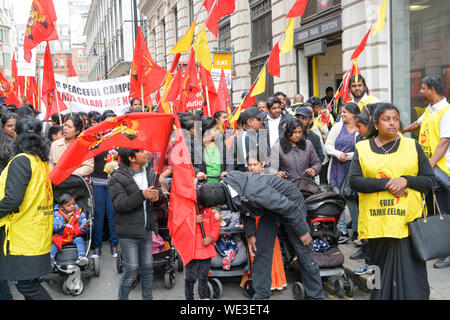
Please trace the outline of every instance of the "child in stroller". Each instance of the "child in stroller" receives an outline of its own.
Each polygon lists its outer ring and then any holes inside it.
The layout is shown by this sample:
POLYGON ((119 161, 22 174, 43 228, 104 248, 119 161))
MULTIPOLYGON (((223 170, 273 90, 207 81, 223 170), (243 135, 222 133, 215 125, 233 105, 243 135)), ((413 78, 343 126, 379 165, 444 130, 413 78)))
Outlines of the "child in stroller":
POLYGON ((62 193, 59 197, 54 209, 54 222, 51 251, 50 255, 51 259, 52 265, 56 265, 55 256, 63 246, 69 244, 73 244, 77 247, 78 257, 75 264, 82 266, 86 265, 89 261, 86 255, 86 250, 83 235, 87 233, 88 222, 85 214, 80 207, 76 204, 75 199, 70 193, 62 193))
MULTIPOLYGON (((223 257, 222 261, 222 265, 224 270, 230 270, 231 264, 235 259, 238 248, 238 244, 239 238, 235 236, 220 236, 215 244, 218 254, 223 257)), ((243 228, 243 224, 240 224, 239 214, 228 211, 221 212, 217 209, 213 209, 216 218, 219 222, 220 226, 226 228, 243 228)))

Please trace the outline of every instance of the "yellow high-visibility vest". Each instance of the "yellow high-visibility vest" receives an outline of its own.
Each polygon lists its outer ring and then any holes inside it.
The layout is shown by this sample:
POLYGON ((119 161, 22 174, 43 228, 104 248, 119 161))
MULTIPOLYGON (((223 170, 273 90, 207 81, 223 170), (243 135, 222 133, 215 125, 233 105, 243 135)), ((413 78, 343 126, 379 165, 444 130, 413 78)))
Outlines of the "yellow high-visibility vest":
MULTIPOLYGON (((3 245, 4 255, 8 254, 7 245, 9 244, 9 255, 33 256, 45 254, 51 251, 51 239, 53 231, 53 195, 51 182, 49 178, 50 169, 48 163, 42 161, 39 157, 23 153, 14 157, 25 156, 30 160, 32 174, 22 202, 18 208, 18 212, 9 214, 0 219, 0 226, 5 226, 6 239, 3 245)), ((0 199, 3 199, 5 195, 5 187, 11 160, 0 176, 0 199)))
MULTIPOLYGON (((422 212, 422 198, 420 192, 407 188, 408 194, 406 197, 395 198, 390 192, 386 191, 371 193, 359 193, 359 206, 358 233, 361 239, 382 238, 395 238, 399 239, 408 237, 409 233, 407 223, 421 216, 422 212)), ((359 160, 362 170, 363 176, 369 178, 398 178, 405 175, 417 176, 418 172, 418 156, 414 139, 402 137, 399 142, 399 147, 396 152, 389 154, 377 154, 370 149, 370 140, 364 140, 356 144, 359 160)))
MULTIPOLYGON (((440 109, 438 112, 431 114, 429 108, 427 108, 424 114, 420 129, 419 137, 418 141, 428 158, 431 159, 440 141, 440 122, 443 116, 446 111, 450 110, 450 105, 440 109)), ((450 176, 450 171, 446 159, 445 155, 437 162, 437 166, 449 176, 450 176)), ((450 151, 450 145, 449 148, 450 151)))
POLYGON ((374 103, 378 99, 374 96, 368 96, 366 100, 363 103, 362 101, 359 103, 358 104, 359 109, 362 110, 364 106, 374 103))

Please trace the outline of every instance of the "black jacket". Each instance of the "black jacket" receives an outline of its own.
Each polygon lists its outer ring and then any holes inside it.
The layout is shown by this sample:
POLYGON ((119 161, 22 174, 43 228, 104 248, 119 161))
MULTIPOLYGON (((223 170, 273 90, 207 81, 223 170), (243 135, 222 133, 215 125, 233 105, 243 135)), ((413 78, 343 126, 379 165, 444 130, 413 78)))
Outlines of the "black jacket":
POLYGON ((273 219, 291 227, 298 237, 310 232, 306 219, 306 209, 303 197, 299 190, 290 182, 273 175, 260 175, 249 172, 232 171, 221 181, 222 185, 226 191, 228 200, 228 206, 234 211, 239 211, 244 220, 245 231, 247 236, 255 235, 256 228, 254 216, 262 216, 266 214, 271 215, 273 219), (228 186, 235 190, 238 195, 233 195, 233 191, 228 186))
MULTIPOLYGON (((145 222, 147 219, 147 228, 157 233, 158 229, 157 217, 153 210, 162 207, 166 200, 158 182, 159 200, 153 204, 145 199, 142 192, 134 180, 132 174, 125 165, 121 163, 111 176, 108 183, 108 187, 110 195, 114 208, 114 233, 119 237, 128 237, 137 238, 144 237, 146 230, 145 222), (144 215, 144 200, 146 205, 147 218, 144 215)), ((156 178, 156 174, 151 167, 147 167, 147 178, 149 187, 153 185, 156 178)))

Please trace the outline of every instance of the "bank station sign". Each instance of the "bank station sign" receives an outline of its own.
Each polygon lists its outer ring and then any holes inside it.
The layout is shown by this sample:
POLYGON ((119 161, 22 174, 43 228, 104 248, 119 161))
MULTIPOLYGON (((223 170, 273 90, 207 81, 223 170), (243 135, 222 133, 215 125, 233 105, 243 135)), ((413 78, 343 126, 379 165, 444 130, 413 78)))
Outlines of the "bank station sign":
POLYGON ((324 36, 330 34, 337 32, 341 30, 341 18, 342 17, 338 16, 331 19, 325 21, 321 23, 307 28, 299 31, 294 34, 294 44, 296 45, 304 43, 314 39, 316 39, 324 36))

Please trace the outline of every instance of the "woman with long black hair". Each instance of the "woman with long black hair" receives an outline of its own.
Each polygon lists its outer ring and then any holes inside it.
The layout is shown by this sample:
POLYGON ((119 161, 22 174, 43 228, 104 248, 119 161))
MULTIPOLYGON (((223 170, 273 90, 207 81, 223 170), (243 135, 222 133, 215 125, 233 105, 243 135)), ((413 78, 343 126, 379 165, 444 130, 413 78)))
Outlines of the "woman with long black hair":
POLYGON ((41 135, 42 125, 40 121, 30 117, 26 117, 17 121, 16 128, 17 137, 15 141, 16 155, 8 164, 0 176, 0 279, 2 283, 0 296, 12 298, 8 288, 5 284, 5 280, 15 280, 18 291, 25 296, 25 299, 51 299, 50 294, 40 285, 39 278, 50 271, 50 252, 53 227, 53 199, 52 186, 49 177, 48 155, 49 151, 47 144, 41 135))

